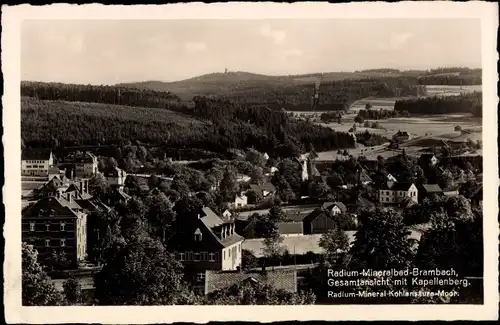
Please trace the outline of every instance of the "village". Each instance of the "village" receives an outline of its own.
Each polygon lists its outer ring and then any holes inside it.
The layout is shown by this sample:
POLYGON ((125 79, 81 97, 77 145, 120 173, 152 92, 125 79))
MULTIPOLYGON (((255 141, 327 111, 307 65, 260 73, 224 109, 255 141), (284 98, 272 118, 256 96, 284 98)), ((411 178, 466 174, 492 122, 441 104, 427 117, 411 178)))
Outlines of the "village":
MULTIPOLYGON (((159 225, 162 240, 184 268, 184 277, 195 294, 207 296, 248 280, 259 282, 293 293, 311 288, 306 278, 325 258, 326 251, 321 239, 339 228, 348 239, 347 250, 355 241, 360 222, 358 216, 367 211, 392 211, 402 215, 409 230, 409 239, 417 250, 419 240, 431 226, 431 218, 421 211, 433 200, 465 199, 472 209, 482 205, 482 155, 450 155, 450 148, 433 148, 417 156, 408 156, 404 149, 391 157, 369 160, 362 155, 333 160, 317 160, 318 154, 313 150, 294 159, 274 159, 251 148, 238 154, 237 162, 182 161, 178 162, 166 157, 148 162, 171 172, 161 173, 142 168, 126 171, 117 167, 112 158, 99 156, 88 151, 75 151, 58 158, 51 150, 22 149, 22 240, 37 250, 39 262, 46 267, 57 289, 62 291, 68 278, 77 279, 87 297, 93 297, 94 277, 103 268, 98 253, 107 230, 95 219, 125 209, 133 209, 134 204, 166 204, 167 210, 161 210, 159 217, 167 223, 169 214, 175 214, 177 222, 159 225)), ((398 132, 393 139, 399 143, 408 141, 404 132, 398 132)))

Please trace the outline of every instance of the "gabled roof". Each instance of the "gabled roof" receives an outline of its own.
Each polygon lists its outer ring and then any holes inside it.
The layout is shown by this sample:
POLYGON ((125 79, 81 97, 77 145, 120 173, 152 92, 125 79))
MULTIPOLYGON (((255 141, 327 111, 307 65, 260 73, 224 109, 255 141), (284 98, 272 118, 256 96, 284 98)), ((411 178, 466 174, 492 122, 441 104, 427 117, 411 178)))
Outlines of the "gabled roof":
POLYGON ((289 271, 277 270, 275 271, 269 270, 264 274, 261 272, 251 272, 247 273, 237 272, 211 271, 206 271, 205 280, 205 294, 209 294, 217 291, 226 289, 245 281, 252 281, 269 285, 278 290, 282 290, 293 293, 297 292, 297 275, 296 271, 289 271))
POLYGON ((324 202, 321 208, 323 209, 327 209, 329 210, 333 208, 334 206, 338 206, 339 208, 342 212, 346 212, 347 210, 345 205, 341 202, 324 202))
POLYGON ((234 233, 230 236, 223 239, 221 239, 214 233, 213 228, 220 226, 227 223, 218 216, 208 207, 203 207, 201 212, 205 215, 200 217, 200 221, 206 228, 216 241, 224 247, 230 246, 240 241, 244 241, 244 238, 236 233, 234 233))
POLYGON ((442 190, 438 184, 423 184, 422 187, 427 193, 442 193, 443 190, 442 190))
POLYGON ((386 190, 399 191, 406 191, 415 183, 409 182, 396 182, 389 188, 386 183, 385 185, 382 189, 386 190))
POLYGON ((277 224, 279 233, 282 234, 303 234, 303 223, 301 222, 281 222, 277 224))
POLYGON ((22 158, 20 159, 25 160, 48 160, 50 159, 51 151, 50 149, 23 149, 21 154, 22 158))
POLYGON ((74 200, 70 202, 63 198, 47 197, 39 200, 32 205, 26 208, 22 213, 23 217, 34 217, 38 216, 39 211, 43 213, 43 211, 48 212, 46 211, 54 210, 63 214, 67 217, 75 217, 75 218, 79 216, 76 209, 82 209, 74 200))

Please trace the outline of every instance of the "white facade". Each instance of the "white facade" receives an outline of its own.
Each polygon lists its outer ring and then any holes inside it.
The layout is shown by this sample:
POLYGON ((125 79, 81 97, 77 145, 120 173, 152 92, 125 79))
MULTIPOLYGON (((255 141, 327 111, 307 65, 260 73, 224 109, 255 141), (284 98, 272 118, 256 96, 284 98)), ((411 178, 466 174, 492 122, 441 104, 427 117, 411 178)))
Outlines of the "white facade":
POLYGON ((21 176, 48 176, 49 172, 49 167, 53 165, 53 156, 51 152, 47 160, 21 160, 21 176))
POLYGON ((336 205, 332 207, 331 212, 332 215, 337 215, 342 213, 341 209, 336 205))
POLYGON ((243 207, 247 205, 248 203, 248 198, 247 196, 243 194, 244 195, 236 196, 234 203, 234 207, 243 207))
POLYGON ((222 249, 221 262, 221 269, 224 271, 233 271, 237 269, 237 267, 241 267, 242 255, 242 241, 241 241, 222 249))
POLYGON ((412 184, 408 190, 395 190, 387 189, 379 190, 379 202, 382 203, 388 204, 401 202, 403 199, 408 198, 412 201, 416 203, 418 202, 418 191, 415 185, 416 184, 412 184))

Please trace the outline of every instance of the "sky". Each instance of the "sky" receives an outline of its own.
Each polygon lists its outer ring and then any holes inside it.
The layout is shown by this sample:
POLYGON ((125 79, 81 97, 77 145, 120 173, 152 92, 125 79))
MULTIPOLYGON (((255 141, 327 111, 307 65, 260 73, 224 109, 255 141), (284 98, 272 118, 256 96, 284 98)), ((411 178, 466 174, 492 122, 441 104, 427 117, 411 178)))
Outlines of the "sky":
POLYGON ((111 84, 152 80, 163 81, 177 81, 213 72, 241 71, 271 75, 283 75, 322 72, 351 71, 376 68, 421 69, 449 66, 481 67, 481 38, 480 21, 472 19, 340 19, 220 20, 169 19, 165 20, 27 20, 22 23, 21 46, 21 68, 22 80, 93 84, 111 84))

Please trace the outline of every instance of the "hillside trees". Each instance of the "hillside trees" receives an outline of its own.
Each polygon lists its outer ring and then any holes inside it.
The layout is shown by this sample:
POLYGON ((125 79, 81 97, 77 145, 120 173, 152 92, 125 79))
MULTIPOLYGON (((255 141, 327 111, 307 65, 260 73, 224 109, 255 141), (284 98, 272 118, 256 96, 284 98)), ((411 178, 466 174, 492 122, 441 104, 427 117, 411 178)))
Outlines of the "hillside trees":
POLYGON ((471 93, 462 94, 455 96, 443 96, 425 97, 401 100, 396 101, 394 108, 394 110, 399 112, 406 111, 412 114, 439 114, 462 113, 471 113, 476 116, 482 116, 482 92, 473 92, 471 93))

